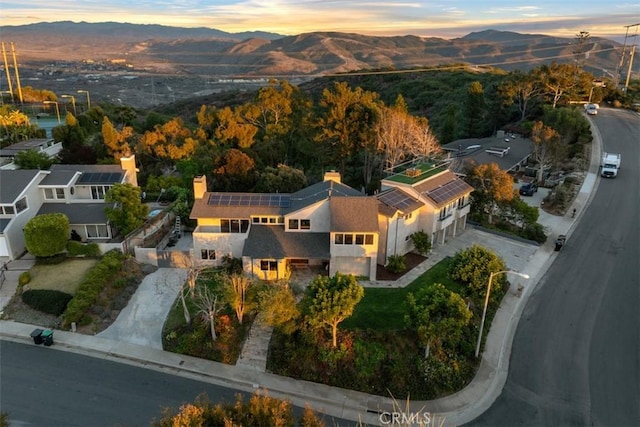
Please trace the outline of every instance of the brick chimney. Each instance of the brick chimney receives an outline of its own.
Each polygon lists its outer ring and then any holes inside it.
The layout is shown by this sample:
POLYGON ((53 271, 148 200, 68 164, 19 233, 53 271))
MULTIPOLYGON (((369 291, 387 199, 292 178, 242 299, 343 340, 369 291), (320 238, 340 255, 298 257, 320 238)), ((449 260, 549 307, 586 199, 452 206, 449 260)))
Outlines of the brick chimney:
POLYGON ((125 172, 126 178, 126 182, 136 187, 138 186, 137 175, 138 170, 136 167, 135 156, 133 154, 127 157, 121 157, 120 160, 122 170, 125 172))
POLYGON ((339 183, 341 183, 341 177, 340 173, 333 170, 330 171, 326 172, 325 172, 323 181, 333 181, 339 183))
POLYGON ((207 184, 206 177, 207 176, 203 175, 202 176, 198 176, 194 177, 193 182, 194 199, 202 199, 207 191, 207 184))

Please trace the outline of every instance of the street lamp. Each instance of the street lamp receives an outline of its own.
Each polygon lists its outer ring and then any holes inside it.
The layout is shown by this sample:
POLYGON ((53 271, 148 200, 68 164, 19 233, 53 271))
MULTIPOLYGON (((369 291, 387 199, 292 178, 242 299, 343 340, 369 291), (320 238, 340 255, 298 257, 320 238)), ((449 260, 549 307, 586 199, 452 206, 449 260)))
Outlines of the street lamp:
POLYGON ((515 271, 511 270, 502 270, 504 271, 492 272, 490 275, 484 306, 480 327, 475 353, 475 357, 478 358, 480 348, 483 330, 489 299, 493 277, 499 274, 507 274, 509 273, 517 275, 525 279, 529 279, 529 275, 515 271))
POLYGON ((87 109, 89 109, 91 108, 90 95, 88 90, 77 90, 77 93, 84 93, 86 94, 87 102, 87 109))
POLYGON ((56 111, 58 123, 60 124, 61 122, 59 109, 58 102, 54 101, 46 101, 46 100, 42 102, 46 105, 47 104, 55 104, 56 111))
POLYGON ((591 103, 592 96, 594 88, 597 87, 606 87, 606 85, 604 82, 597 80, 595 81, 593 81, 592 84, 590 91, 588 103, 591 103))
POLYGON ((77 113, 75 100, 75 96, 69 95, 61 95, 61 98, 70 98, 71 100, 74 116, 77 116, 77 113))

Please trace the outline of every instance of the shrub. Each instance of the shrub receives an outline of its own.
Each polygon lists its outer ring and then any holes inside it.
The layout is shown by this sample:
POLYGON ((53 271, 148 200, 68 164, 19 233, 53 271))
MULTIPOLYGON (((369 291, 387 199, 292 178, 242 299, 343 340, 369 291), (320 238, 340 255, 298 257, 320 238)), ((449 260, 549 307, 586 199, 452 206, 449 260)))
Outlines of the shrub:
POLYGON ((72 256, 72 257, 84 255, 90 257, 98 257, 100 254, 100 250, 98 244, 93 242, 86 244, 73 240, 69 240, 66 247, 68 256, 72 256))
POLYGON ((36 257, 36 260, 38 264, 48 265, 52 265, 59 264, 65 261, 66 256, 64 253, 60 253, 55 255, 46 257, 36 257))
POLYGON ((541 244, 543 243, 548 239, 544 231, 544 227, 539 223, 535 223, 527 226, 521 233, 522 237, 531 240, 535 241, 541 244))
POLYGON ((417 252, 421 255, 427 255, 431 247, 431 243, 428 234, 422 230, 412 234, 410 236, 417 252))
POLYGON ((67 216, 61 213, 51 213, 36 216, 27 222, 24 228, 25 241, 28 252, 37 257, 49 257, 55 255, 64 251, 69 235, 69 221, 67 216))
POLYGON ((386 267, 390 272, 395 273, 400 273, 405 272, 407 268, 405 256, 401 255, 393 255, 388 257, 388 262, 386 267))
POLYGON ((29 283, 31 280, 30 272, 26 271, 24 272, 23 272, 19 275, 18 282, 20 286, 23 286, 29 283))
POLYGON ((28 290, 22 293, 22 301, 26 304, 35 309, 42 312, 58 316, 64 312, 69 302, 73 297, 66 293, 55 290, 35 289, 33 290, 28 290))

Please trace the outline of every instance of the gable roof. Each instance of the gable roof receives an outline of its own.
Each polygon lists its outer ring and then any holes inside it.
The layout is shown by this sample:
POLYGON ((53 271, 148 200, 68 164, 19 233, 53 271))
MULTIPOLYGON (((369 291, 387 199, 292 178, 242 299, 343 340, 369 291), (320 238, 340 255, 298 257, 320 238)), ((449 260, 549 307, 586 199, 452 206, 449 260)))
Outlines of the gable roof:
POLYGON ((397 187, 394 187, 377 194, 376 197, 378 201, 378 210, 380 214, 391 217, 397 212, 404 214, 410 213, 425 205, 424 203, 401 189, 397 187))
POLYGON ((322 200, 326 200, 330 197, 363 196, 360 192, 344 184, 336 182, 332 180, 326 180, 309 186, 291 194, 291 205, 287 212, 292 212, 303 208, 309 206, 322 200))
POLYGON ((307 258, 330 258, 330 233, 286 232, 283 225, 251 225, 248 236, 245 242, 242 255, 257 259, 307 258))
POLYGON ((377 217, 377 199, 374 197, 364 197, 360 196, 356 197, 330 197, 330 213, 331 217, 330 230, 333 232, 379 232, 377 217))
POLYGON ((0 203, 7 204, 13 203, 35 178, 40 174, 48 174, 50 171, 46 171, 27 169, 20 169, 16 170, 0 170, 0 182, 2 186, 0 192, 0 203))

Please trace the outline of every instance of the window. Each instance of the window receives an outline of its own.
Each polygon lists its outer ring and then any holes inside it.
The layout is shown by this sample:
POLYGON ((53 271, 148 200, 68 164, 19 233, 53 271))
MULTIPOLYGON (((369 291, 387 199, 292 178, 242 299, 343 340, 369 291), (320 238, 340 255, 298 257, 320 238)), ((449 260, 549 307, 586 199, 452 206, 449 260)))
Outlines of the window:
POLYGON ((53 189, 49 188, 45 188, 44 190, 45 194, 45 199, 53 199, 54 197, 53 189))
POLYGON ((276 218, 274 217, 270 217, 269 219, 269 223, 271 224, 275 224, 276 222, 276 218))
POLYGON ((263 271, 277 271, 277 261, 271 261, 261 260, 260 263, 260 269, 263 271))
POLYGON ((464 196, 459 199, 458 200, 458 209, 461 209, 465 207, 466 205, 466 196, 465 198, 464 196))
POLYGON ((353 235, 351 234, 345 234, 345 244, 350 245, 354 244, 353 243, 353 235))
POLYGON ((55 189, 56 193, 56 198, 59 199, 64 199, 65 197, 64 188, 57 188, 55 189))
POLYGON ((252 220, 253 223, 258 223, 260 222, 260 218, 258 217, 253 217, 252 220))
POLYGON ((261 217, 261 223, 266 224, 268 222, 268 218, 267 217, 263 217, 262 219, 261 217))
POLYGON ((365 237, 365 244, 368 245, 373 245, 373 244, 374 238, 373 240, 374 235, 372 234, 366 234, 365 237))
POLYGON ((110 237, 108 231, 108 229, 106 225, 87 225, 85 226, 86 232, 86 234, 88 238, 108 238, 110 237))
POLYGON ((111 188, 111 186, 91 186, 91 189, 92 199, 97 200, 102 200, 104 199, 106 194, 111 188))
POLYGON ((356 234, 355 239, 355 244, 358 245, 363 245, 364 243, 364 234, 356 234))
POLYGON ((277 223, 280 224, 284 224, 284 217, 278 217, 277 219, 277 223))
POLYGON ((248 230, 249 224, 249 220, 245 219, 220 219, 220 233, 244 233, 248 230))
POLYGON ((44 191, 45 195, 45 199, 49 200, 56 199, 65 199, 65 197, 64 188, 45 188, 44 191))
POLYGON ((338 233, 336 235, 335 233, 335 238, 334 243, 337 244, 341 245, 344 244, 344 235, 339 233, 338 233))
POLYGON ((23 198, 17 201, 15 205, 16 211, 16 213, 19 213, 27 209, 27 204, 26 197, 23 197, 23 198))
POLYGON ((374 234, 356 234, 354 239, 354 234, 335 233, 334 244, 361 245, 372 245, 374 241, 374 234))
POLYGON ((309 230, 310 228, 310 220, 308 219, 303 219, 301 220, 300 221, 300 229, 309 230))
POLYGON ((411 213, 404 215, 403 218, 405 221, 412 218, 413 214, 412 216, 412 213, 411 213))
POLYGON ((5 206, 0 206, 0 214, 9 215, 13 215, 15 214, 15 210, 13 205, 3 205, 5 206))
POLYGON ((298 220, 296 219, 290 219, 289 222, 289 229, 298 229, 298 220))
POLYGON ((213 249, 201 249, 201 259, 206 260, 215 260, 216 258, 215 250, 213 249))

